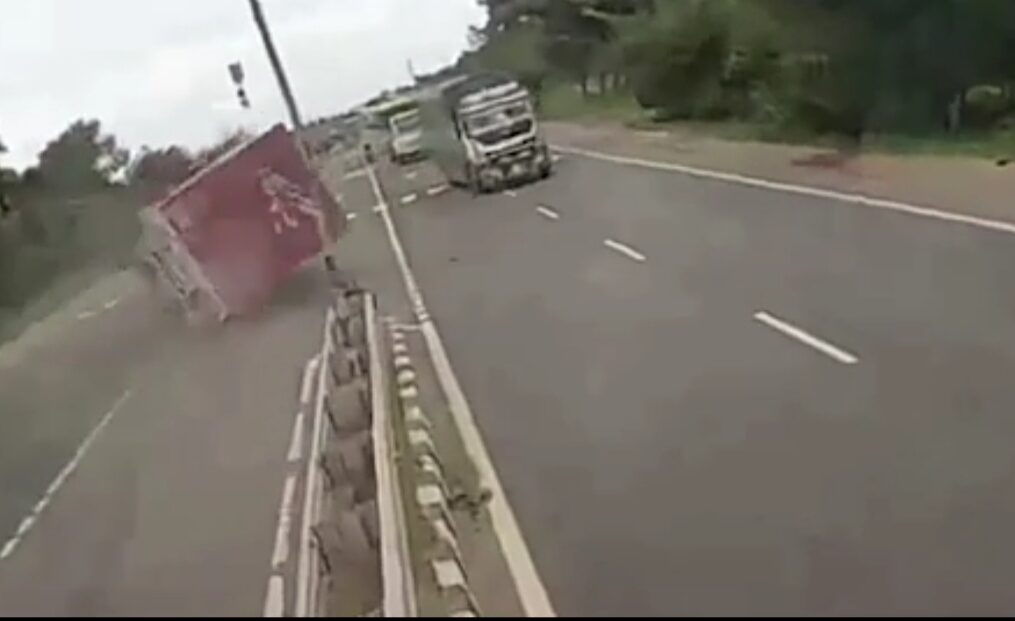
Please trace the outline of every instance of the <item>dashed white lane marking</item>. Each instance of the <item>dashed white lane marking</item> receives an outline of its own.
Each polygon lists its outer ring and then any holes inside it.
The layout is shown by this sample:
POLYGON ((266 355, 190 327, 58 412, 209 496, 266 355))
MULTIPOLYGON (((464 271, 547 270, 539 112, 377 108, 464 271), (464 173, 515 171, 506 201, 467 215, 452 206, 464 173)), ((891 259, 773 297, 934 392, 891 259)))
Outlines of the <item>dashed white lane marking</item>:
POLYGON ((347 212, 346 217, 347 221, 351 221, 356 219, 357 218, 357 214, 353 212, 347 212))
POLYGON ((439 184, 431 187, 427 189, 426 194, 431 197, 436 196, 446 191, 450 187, 446 184, 439 184))
POLYGON ((315 377, 314 373, 320 361, 320 355, 315 355, 309 359, 305 365, 301 381, 300 402, 301 407, 309 405, 315 377))
POLYGON ((283 616, 284 608, 284 579, 280 576, 274 575, 269 578, 268 587, 263 612, 263 616, 269 618, 279 618, 283 616))
MULTIPOLYGON (((449 407, 469 456, 475 465, 482 483, 491 493, 489 508, 494 530, 526 615, 532 617, 555 617, 555 612, 488 451, 466 397, 454 372, 434 322, 428 319, 419 323, 440 385, 448 401, 449 407)), ((409 297, 415 306, 423 307, 422 297, 400 241, 375 172, 371 167, 367 169, 376 198, 383 206, 381 211, 390 244, 409 297)))
POLYGON ((115 308, 120 302, 122 298, 116 298, 109 301, 104 304, 104 310, 111 310, 115 308))
POLYGON ((647 260, 646 256, 629 246, 611 239, 607 239, 603 241, 605 246, 628 257, 637 262, 644 262, 647 260))
POLYGON ((556 163, 560 161, 562 159, 560 155, 554 152, 551 156, 551 162, 556 163))
POLYGON ((414 202, 418 199, 418 195, 415 193, 411 193, 402 197, 400 201, 402 205, 406 205, 410 204, 414 202))
POLYGON ((404 176, 408 180, 414 180, 417 176, 417 172, 415 171, 408 171, 410 172, 406 172, 404 176))
POLYGON ((954 223, 958 223, 1015 235, 1015 222, 987 219, 893 200, 793 184, 737 174, 637 158, 622 157, 594 151, 560 146, 554 146, 564 152, 613 163, 686 174, 693 177, 711 179, 770 190, 826 199, 857 205, 894 211, 954 223))
POLYGON ((759 311, 753 316, 756 320, 791 338, 803 343, 843 364, 851 365, 856 364, 859 360, 856 356, 795 326, 764 311, 759 311))
POLYGON ((89 319, 97 315, 95 311, 87 310, 89 311, 83 311, 77 314, 77 320, 84 320, 89 319))
POLYGON ((518 195, 516 191, 512 190, 505 190, 503 193, 507 196, 512 198, 516 198, 518 195))
POLYGON ((372 210, 372 212, 376 214, 380 214, 383 210, 384 209, 384 205, 378 204, 372 210))
POLYGON ((291 439, 286 460, 291 463, 299 461, 302 457, 302 444, 304 433, 304 420, 305 416, 302 410, 297 413, 294 421, 291 439))
POLYGON ((541 215, 549 219, 554 221, 559 220, 560 216, 557 212, 548 207, 540 205, 535 210, 541 215))
POLYGON ((296 482, 296 474, 289 474, 285 480, 282 499, 280 504, 276 534, 271 563, 274 570, 280 569, 288 560, 290 551, 290 538, 296 482))
POLYGON ((346 180, 350 180, 358 178, 366 175, 366 169, 364 168, 347 173, 344 177, 346 180))
POLYGON ((72 459, 64 467, 50 484, 41 499, 36 502, 30 514, 22 519, 15 534, 5 542, 0 551, 0 560, 4 560, 10 556, 34 526, 55 495, 70 476, 78 467, 91 446, 130 396, 131 391, 127 389, 93 429, 89 433, 78 447, 72 459))

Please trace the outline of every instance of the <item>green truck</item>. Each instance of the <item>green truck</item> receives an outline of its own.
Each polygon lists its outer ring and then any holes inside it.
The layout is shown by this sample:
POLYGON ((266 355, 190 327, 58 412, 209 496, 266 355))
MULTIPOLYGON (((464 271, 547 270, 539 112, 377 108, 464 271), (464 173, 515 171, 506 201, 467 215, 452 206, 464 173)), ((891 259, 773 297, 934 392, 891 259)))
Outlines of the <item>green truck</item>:
POLYGON ((420 107, 423 124, 423 149, 451 183, 469 188, 476 194, 498 190, 511 184, 548 177, 552 171, 552 162, 548 148, 541 134, 530 93, 514 80, 503 76, 483 74, 458 77, 432 89, 422 97, 420 107))

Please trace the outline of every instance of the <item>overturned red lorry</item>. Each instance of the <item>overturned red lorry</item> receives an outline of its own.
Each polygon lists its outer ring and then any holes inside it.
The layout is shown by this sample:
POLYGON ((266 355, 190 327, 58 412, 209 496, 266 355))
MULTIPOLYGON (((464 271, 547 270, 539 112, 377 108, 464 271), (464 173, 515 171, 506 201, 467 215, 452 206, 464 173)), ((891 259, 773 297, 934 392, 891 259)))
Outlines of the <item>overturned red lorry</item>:
POLYGON ((192 321, 212 317, 222 321, 231 316, 249 314, 266 304, 273 292, 303 266, 326 253, 342 232, 345 220, 340 207, 304 158, 291 132, 279 124, 258 137, 230 151, 171 191, 168 196, 141 211, 142 239, 139 252, 146 272, 154 277, 159 289, 177 299, 192 321))

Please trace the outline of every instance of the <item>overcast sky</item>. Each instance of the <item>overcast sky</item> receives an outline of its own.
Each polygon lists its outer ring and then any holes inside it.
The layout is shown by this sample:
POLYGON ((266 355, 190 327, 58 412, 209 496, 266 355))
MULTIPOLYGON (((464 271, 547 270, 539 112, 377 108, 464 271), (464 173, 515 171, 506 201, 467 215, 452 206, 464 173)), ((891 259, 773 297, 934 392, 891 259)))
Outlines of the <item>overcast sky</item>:
MULTIPOLYGON (((2 163, 19 168, 31 164, 43 145, 76 118, 95 117, 126 146, 181 144, 193 147, 207 144, 237 125, 258 128, 284 118, 284 109, 245 0, 0 0, 0 137, 9 150, 2 163), (241 111, 225 66, 234 61, 243 62, 252 111, 241 111)), ((383 89, 409 81, 406 60, 411 59, 417 71, 431 70, 454 60, 465 46, 468 26, 480 24, 485 16, 475 0, 261 0, 305 119, 340 112, 383 89)))

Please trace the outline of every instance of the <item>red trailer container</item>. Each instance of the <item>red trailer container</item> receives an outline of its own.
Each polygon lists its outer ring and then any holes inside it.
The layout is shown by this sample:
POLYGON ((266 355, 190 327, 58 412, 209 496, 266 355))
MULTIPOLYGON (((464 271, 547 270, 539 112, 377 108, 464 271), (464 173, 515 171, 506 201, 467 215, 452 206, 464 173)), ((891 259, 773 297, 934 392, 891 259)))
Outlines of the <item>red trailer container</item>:
POLYGON ((166 198, 142 212, 145 234, 145 252, 149 262, 192 310, 197 298, 221 319, 231 315, 248 313, 262 306, 281 283, 308 261, 320 255, 341 233, 345 220, 336 202, 307 164, 290 133, 279 124, 266 133, 228 153, 172 191, 166 198))

